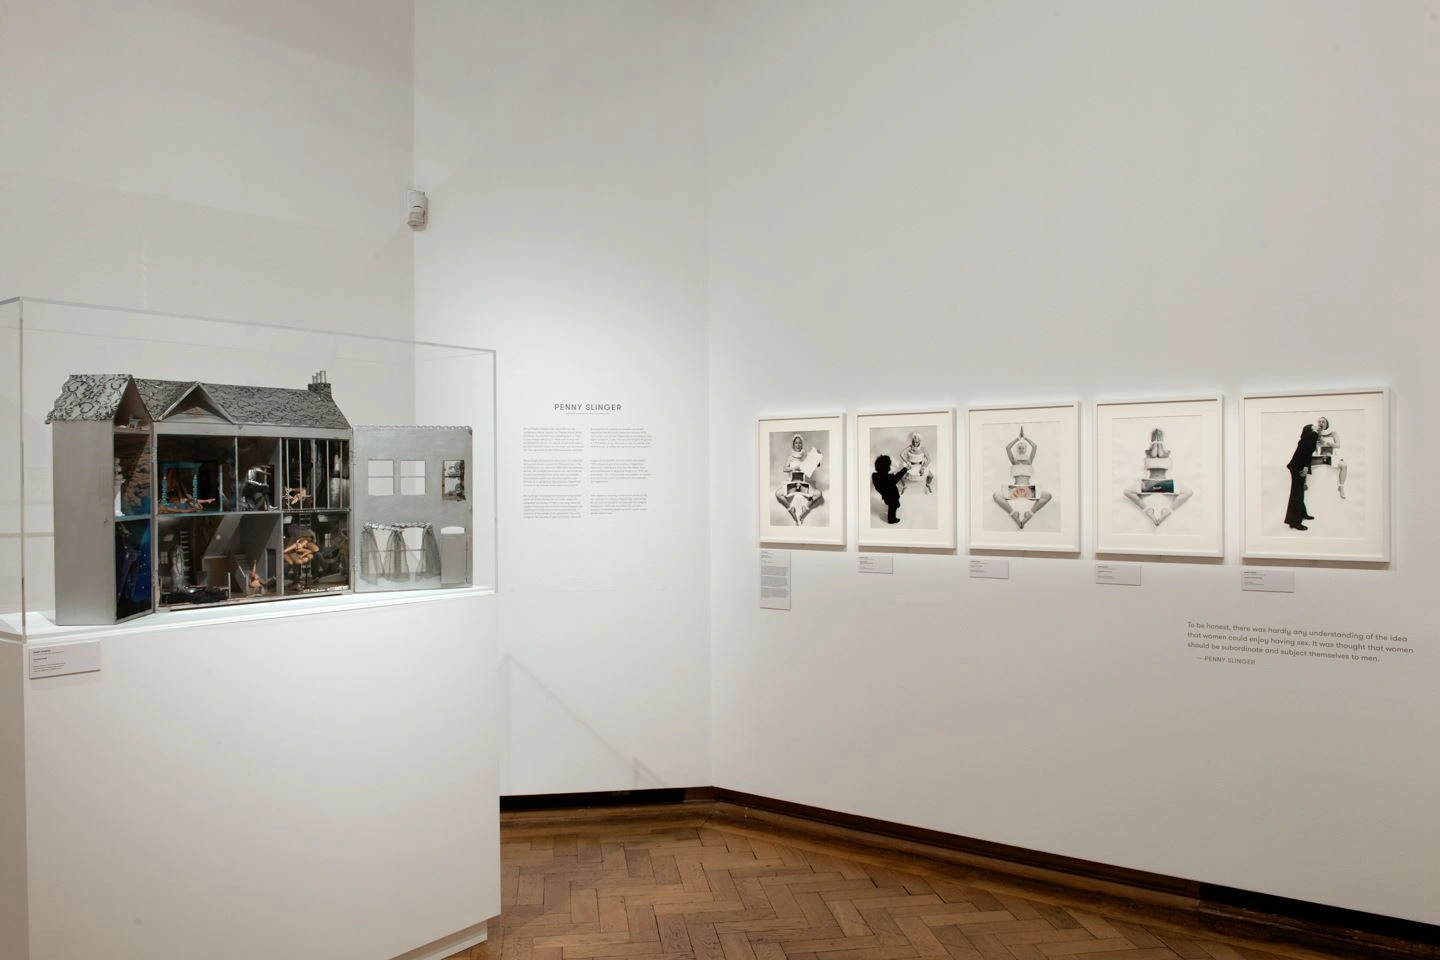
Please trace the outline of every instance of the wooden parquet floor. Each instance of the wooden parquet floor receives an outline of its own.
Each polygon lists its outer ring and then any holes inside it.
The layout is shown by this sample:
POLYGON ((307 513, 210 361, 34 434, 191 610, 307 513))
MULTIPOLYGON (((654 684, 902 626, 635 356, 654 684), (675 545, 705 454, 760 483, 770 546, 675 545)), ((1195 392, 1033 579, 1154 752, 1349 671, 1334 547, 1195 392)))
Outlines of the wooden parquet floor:
POLYGON ((929 860, 723 818, 677 816, 556 822, 507 817, 502 828, 502 915, 490 924, 488 942, 455 956, 454 960, 586 960, 604 958, 647 960, 1043 960, 1072 957, 1081 960, 1314 960, 1339 956, 1267 943, 1262 947, 1146 920, 1130 909, 1105 915, 1080 895, 1070 903, 1042 884, 1033 892, 1011 877, 977 881, 974 871, 929 860))

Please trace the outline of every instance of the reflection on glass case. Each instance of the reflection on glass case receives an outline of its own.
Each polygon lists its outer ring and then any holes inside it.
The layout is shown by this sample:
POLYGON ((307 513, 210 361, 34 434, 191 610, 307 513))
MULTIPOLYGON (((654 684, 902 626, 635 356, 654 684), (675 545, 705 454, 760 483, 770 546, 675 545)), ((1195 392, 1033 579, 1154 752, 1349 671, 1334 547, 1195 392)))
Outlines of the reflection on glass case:
POLYGON ((350 591, 358 566, 366 589, 418 589, 469 584, 471 514, 461 492, 471 436, 470 428, 353 428, 335 402, 323 371, 304 389, 142 379, 123 374, 71 375, 49 414, 54 447, 56 622, 61 625, 106 624, 165 609, 249 602, 350 591), (367 482, 357 491, 351 484, 357 462, 367 482))

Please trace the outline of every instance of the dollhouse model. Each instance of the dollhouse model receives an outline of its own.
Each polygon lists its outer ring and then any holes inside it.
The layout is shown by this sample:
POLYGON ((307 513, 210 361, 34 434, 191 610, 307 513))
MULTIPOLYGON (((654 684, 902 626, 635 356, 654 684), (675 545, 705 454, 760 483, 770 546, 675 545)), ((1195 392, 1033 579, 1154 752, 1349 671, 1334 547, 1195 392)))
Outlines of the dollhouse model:
POLYGON ((466 585, 470 582, 471 510, 463 489, 472 436, 469 427, 352 427, 333 399, 331 386, 322 371, 303 389, 144 379, 122 374, 71 375, 46 420, 53 426, 57 625, 107 624, 160 610, 368 590, 423 589, 466 585))

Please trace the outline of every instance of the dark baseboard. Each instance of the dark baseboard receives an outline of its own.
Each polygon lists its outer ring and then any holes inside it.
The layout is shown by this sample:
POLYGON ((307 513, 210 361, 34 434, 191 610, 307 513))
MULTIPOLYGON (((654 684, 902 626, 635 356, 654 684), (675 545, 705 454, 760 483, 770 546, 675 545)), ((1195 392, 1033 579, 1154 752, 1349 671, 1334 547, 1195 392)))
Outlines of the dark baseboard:
MULTIPOLYGON (((555 810, 582 810, 596 808, 681 804, 695 798, 689 796, 694 790, 685 788, 651 789, 552 794, 514 795, 500 797, 500 809, 501 813, 555 810)), ((707 800, 714 797, 702 797, 707 800)))
POLYGON ((1172 877, 993 842, 785 801, 719 788, 716 799, 755 809, 767 810, 793 817, 846 828, 874 835, 893 838, 990 859, 1172 895, 1193 898, 1198 895, 1199 884, 1172 877))
MULTIPOLYGON (((1440 926, 1340 907, 1202 883, 1200 887, 1200 900, 1202 909, 1231 912, 1240 911, 1240 915, 1256 915, 1283 918, 1296 924, 1329 929, 1351 931, 1386 940, 1394 940, 1440 948, 1440 926)), ((1440 951, 1431 952, 1440 956, 1440 951)))
POLYGON ((567 811, 584 817, 584 811, 624 807, 634 809, 688 804, 693 810, 709 806, 742 814, 753 811, 869 838, 871 845, 883 848, 885 840, 946 853, 971 859, 1003 872, 1008 865, 1022 871, 1098 884, 1112 896, 1129 890, 1169 906, 1185 903, 1201 923, 1273 939, 1290 935, 1300 942, 1366 956, 1411 956, 1440 958, 1440 925, 1431 924, 1237 889, 957 835, 716 787, 696 787, 586 793, 510 796, 501 798, 501 812, 567 811))

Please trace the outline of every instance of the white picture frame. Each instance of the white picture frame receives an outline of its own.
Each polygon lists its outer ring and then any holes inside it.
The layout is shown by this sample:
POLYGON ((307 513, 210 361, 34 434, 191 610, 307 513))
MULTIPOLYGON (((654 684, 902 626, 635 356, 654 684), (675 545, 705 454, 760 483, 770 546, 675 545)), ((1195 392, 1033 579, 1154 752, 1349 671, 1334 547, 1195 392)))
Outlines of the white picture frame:
POLYGON ((968 542, 970 550, 1064 553, 1080 552, 1080 512, 1079 403, 1065 403, 970 407, 967 412, 968 510, 968 542))
POLYGON ((760 542, 801 545, 843 546, 846 542, 846 474, 844 414, 810 417, 764 417, 757 419, 758 529, 760 542), (794 450, 797 440, 801 450, 794 450))
POLYGON ((1245 558, 1384 563, 1391 561, 1390 396, 1387 388, 1245 395, 1241 404, 1242 452, 1242 553, 1245 558), (1309 471, 1299 470, 1297 461, 1309 440, 1301 435, 1307 426, 1316 433, 1309 471), (1298 493, 1298 527, 1291 527, 1291 497, 1298 493))
POLYGON ((1224 557, 1224 405, 1219 395, 1194 399, 1102 402, 1096 405, 1094 456, 1095 526, 1095 554, 1148 555, 1205 558, 1224 557))
POLYGON ((856 416, 857 442, 857 543, 862 547, 921 548, 953 550, 956 544, 955 523, 957 480, 955 449, 955 409, 951 407, 888 413, 867 413, 856 416), (900 478, 886 485, 896 498, 895 523, 888 522, 892 514, 876 481, 876 459, 882 455, 891 459, 887 476, 900 478))

